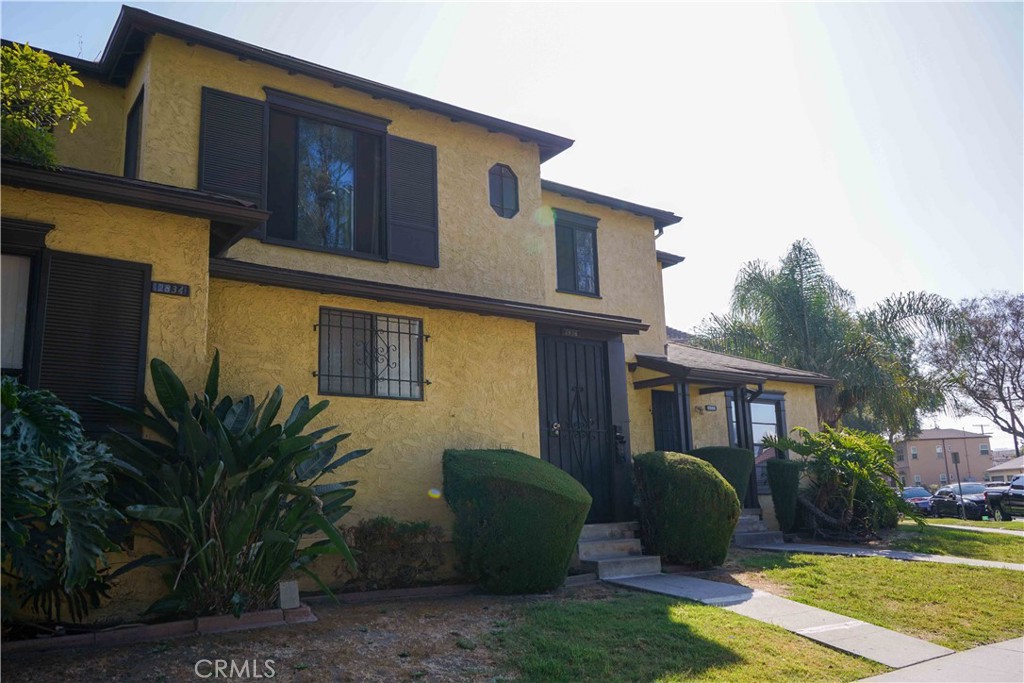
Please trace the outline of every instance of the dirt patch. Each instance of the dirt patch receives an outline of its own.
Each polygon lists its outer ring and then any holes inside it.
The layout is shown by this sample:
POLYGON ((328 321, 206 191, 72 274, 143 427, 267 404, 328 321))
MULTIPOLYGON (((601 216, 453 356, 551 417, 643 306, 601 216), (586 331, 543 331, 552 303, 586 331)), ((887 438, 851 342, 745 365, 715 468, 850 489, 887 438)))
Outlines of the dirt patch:
POLYGON ((550 598, 499 598, 484 596, 464 597, 339 606, 323 603, 313 606, 319 619, 317 623, 212 636, 194 636, 162 642, 104 649, 80 649, 3 658, 3 680, 41 683, 70 681, 197 681, 196 664, 201 674, 211 673, 218 659, 249 667, 249 679, 256 670, 267 679, 270 666, 274 671, 273 680, 305 682, 334 681, 491 681, 502 676, 499 651, 491 647, 495 637, 517 620, 517 606, 525 601, 550 598))
POLYGON ((742 563, 742 559, 758 555, 763 555, 763 552, 747 550, 736 548, 730 548, 726 561, 722 566, 708 570, 696 572, 687 572, 687 575, 718 582, 744 586, 752 589, 764 591, 780 597, 789 597, 789 589, 785 586, 770 581, 763 572, 751 569, 742 563))
POLYGON ((550 595, 501 597, 480 595, 398 600, 366 604, 337 606, 326 601, 312 605, 319 622, 212 636, 193 636, 161 642, 109 648, 75 649, 3 657, 3 682, 61 683, 65 681, 158 682, 217 680, 212 676, 196 676, 197 661, 200 674, 209 674, 218 659, 249 667, 247 679, 255 679, 254 671, 269 679, 266 660, 273 660, 274 680, 292 683, 426 681, 442 683, 512 681, 515 677, 504 669, 502 643, 505 632, 519 622, 523 608, 536 602, 568 600, 604 600, 623 591, 597 583, 560 590, 550 595))

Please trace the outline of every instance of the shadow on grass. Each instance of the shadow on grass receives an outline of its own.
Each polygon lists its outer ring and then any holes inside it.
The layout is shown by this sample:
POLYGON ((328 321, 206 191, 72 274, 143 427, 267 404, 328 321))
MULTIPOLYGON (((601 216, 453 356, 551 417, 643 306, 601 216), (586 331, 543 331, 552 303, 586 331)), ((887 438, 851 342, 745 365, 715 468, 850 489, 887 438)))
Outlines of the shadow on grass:
POLYGON ((506 664, 524 682, 556 682, 599 681, 610 683, 640 681, 727 681, 758 683, 768 680, 854 680, 878 670, 873 664, 823 648, 792 634, 721 609, 661 595, 626 592, 604 599, 582 601, 562 600, 534 605, 524 611, 524 618, 494 644, 505 652, 506 664))
POLYGON ((689 623, 691 615, 700 623, 715 616, 716 609, 657 595, 627 593, 610 599, 538 604, 527 611, 525 622, 507 634, 505 645, 511 653, 510 663, 524 681, 633 681, 690 680, 713 668, 721 669, 739 664, 742 660, 731 648, 694 632, 689 623))

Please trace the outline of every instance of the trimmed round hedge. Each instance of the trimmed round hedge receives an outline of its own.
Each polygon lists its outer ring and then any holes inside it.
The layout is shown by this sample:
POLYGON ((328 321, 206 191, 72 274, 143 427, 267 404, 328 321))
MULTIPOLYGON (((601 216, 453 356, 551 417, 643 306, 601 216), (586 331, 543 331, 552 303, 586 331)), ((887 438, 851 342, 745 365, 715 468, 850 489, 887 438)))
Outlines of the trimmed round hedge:
POLYGON ((444 496, 455 514, 453 541, 464 572, 490 592, 502 594, 538 593, 555 589, 562 584, 592 502, 591 496, 581 484, 564 471, 538 458, 512 450, 446 450, 443 458, 444 496))
POLYGON ((732 485, 742 506, 749 487, 750 478, 755 462, 754 454, 750 450, 732 447, 710 446, 692 450, 689 454, 708 462, 732 485))
POLYGON ((787 533, 794 531, 797 525, 799 481, 802 468, 802 464, 796 461, 773 458, 766 462, 768 480, 776 516, 782 532, 787 533))
POLYGON ((640 500, 642 534, 647 548, 672 562, 703 568, 720 565, 724 562, 732 536, 740 515, 740 502, 733 487, 706 461, 689 455, 657 451, 634 456, 634 465, 636 487, 640 500))

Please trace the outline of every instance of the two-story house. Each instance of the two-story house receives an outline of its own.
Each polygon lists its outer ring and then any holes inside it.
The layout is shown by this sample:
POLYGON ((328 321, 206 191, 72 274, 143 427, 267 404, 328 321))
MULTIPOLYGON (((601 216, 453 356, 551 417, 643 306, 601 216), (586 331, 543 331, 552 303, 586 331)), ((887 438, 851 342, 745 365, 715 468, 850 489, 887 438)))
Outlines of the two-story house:
POLYGON ((726 444, 754 447, 762 433, 794 425, 815 426, 814 389, 829 378, 667 344, 661 272, 683 258, 656 250, 655 237, 681 220, 673 213, 543 180, 541 164, 572 146, 571 140, 336 71, 132 8, 123 8, 102 56, 97 62, 52 55, 77 70, 93 123, 58 139, 59 170, 6 162, 2 170, 3 370, 57 393, 96 431, 118 423, 118 416, 91 397, 137 405, 154 392, 147 370, 151 358, 163 358, 192 389, 199 387, 215 348, 221 352, 221 389, 236 396, 284 386, 290 398, 332 399, 317 424, 337 424, 353 435, 346 445, 374 450, 340 475, 358 481, 353 519, 379 515, 449 524, 446 504, 428 492, 442 487, 441 456, 446 448, 513 448, 542 457, 578 478, 595 498, 589 522, 631 519, 630 455, 647 450, 726 444))
POLYGON ((985 471, 993 465, 990 448, 990 435, 968 432, 963 429, 924 429, 917 436, 900 442, 895 446, 895 465, 904 486, 942 486, 957 482, 957 471, 962 482, 974 482, 987 480, 985 471), (959 462, 954 464, 954 452, 959 462))
POLYGON ((373 448, 372 455, 350 466, 344 477, 358 479, 358 514, 447 521, 446 504, 426 494, 442 486, 440 460, 445 448, 508 447, 540 455, 577 476, 594 495, 593 522, 631 517, 628 456, 654 446, 649 392, 632 390, 626 361, 666 351, 660 267, 675 259, 655 252, 656 234, 681 219, 672 213, 541 180, 541 163, 571 147, 571 140, 364 80, 126 6, 98 62, 53 55, 79 72, 93 123, 57 140, 61 169, 47 170, 12 162, 3 165, 3 369, 53 390, 97 430, 119 419, 92 396, 136 405, 153 392, 146 375, 149 359, 160 357, 197 388, 215 348, 221 351, 223 388, 234 395, 267 392, 280 382, 292 397, 331 398, 320 424, 339 424, 354 435, 346 445, 373 448))

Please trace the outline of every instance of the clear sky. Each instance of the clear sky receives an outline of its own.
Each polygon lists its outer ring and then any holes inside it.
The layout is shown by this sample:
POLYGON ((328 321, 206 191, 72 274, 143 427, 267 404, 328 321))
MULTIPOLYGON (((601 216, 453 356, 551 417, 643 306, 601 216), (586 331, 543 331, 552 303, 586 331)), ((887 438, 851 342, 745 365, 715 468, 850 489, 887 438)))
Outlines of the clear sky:
MULTIPOLYGON (((659 248, 688 257, 665 274, 668 324, 689 331, 710 313, 725 311, 736 272, 749 259, 777 260, 794 240, 807 237, 817 247, 827 268, 865 307, 897 291, 928 290, 959 300, 994 290, 1024 291, 1024 4, 546 4, 138 3, 137 7, 344 71, 575 139, 577 144, 542 167, 545 178, 677 212, 685 219, 659 239, 659 248)), ((71 55, 98 58, 118 12, 117 3, 4 3, 0 3, 2 36, 71 55)))

